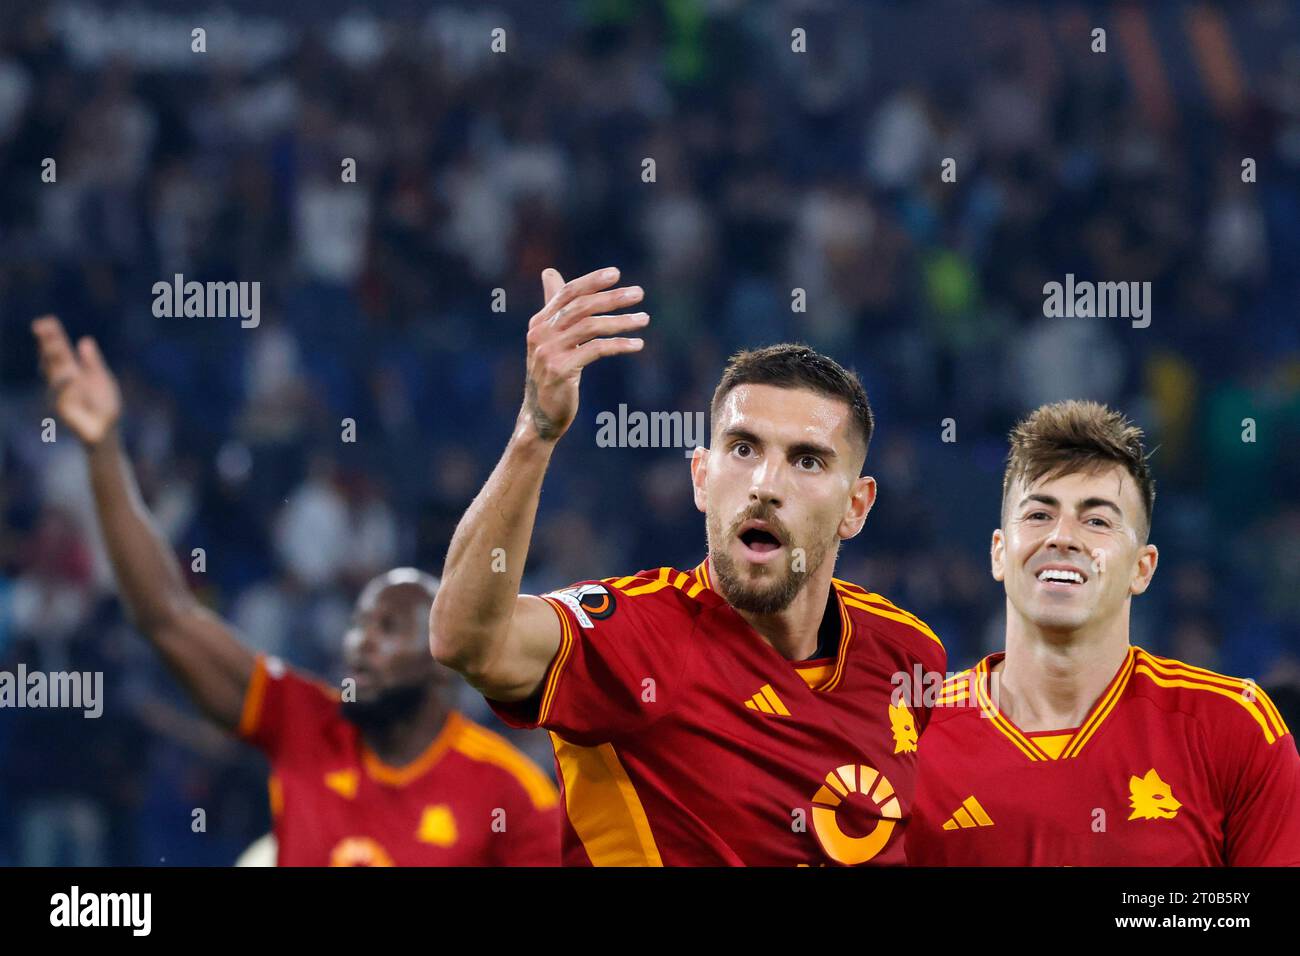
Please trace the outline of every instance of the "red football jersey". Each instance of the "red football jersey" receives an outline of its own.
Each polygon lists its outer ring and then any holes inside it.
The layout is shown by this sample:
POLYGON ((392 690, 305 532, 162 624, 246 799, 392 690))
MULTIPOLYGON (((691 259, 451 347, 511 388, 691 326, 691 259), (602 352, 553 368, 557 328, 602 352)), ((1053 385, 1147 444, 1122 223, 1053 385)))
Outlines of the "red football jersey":
POLYGON ((543 726, 550 730, 565 802, 564 860, 567 865, 740 865, 903 864, 902 833, 911 815, 917 740, 926 718, 890 702, 900 674, 912 674, 917 666, 943 672, 947 657, 937 637, 921 620, 857 586, 836 580, 828 597, 828 626, 839 630, 838 653, 824 659, 793 663, 780 655, 711 587, 707 561, 690 572, 663 568, 626 577, 584 582, 544 596, 559 616, 563 638, 539 694, 527 702, 491 705, 514 726, 543 726))
POLYGON ((364 743, 357 728, 341 715, 339 691, 301 676, 274 659, 259 656, 245 698, 238 734, 264 751, 271 763, 270 795, 279 866, 348 866, 559 865, 560 818, 557 792, 550 778, 504 739, 454 711, 424 753, 406 766, 392 767, 382 762, 364 743))
POLYGON ((945 683, 921 746, 916 811, 906 839, 909 862, 915 865, 1120 866, 1300 866, 1300 760, 1293 737, 1269 697, 1252 682, 1227 677, 1131 647, 1122 666, 1078 728, 1044 733, 1024 733, 999 710, 989 692, 990 668, 1005 656, 997 653, 945 683))

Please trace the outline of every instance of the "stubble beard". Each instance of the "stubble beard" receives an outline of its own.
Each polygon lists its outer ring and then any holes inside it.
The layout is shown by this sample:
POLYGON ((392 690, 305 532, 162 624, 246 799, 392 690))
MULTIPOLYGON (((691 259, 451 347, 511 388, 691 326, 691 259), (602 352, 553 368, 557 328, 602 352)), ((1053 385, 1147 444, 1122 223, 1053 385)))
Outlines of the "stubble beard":
MULTIPOLYGON (((806 583, 819 569, 831 547, 829 541, 813 551, 805 550, 804 570, 796 571, 790 561, 779 566, 763 565, 756 568, 753 575, 746 573, 727 550, 727 545, 733 539, 739 526, 752 517, 776 523, 771 512, 758 513, 751 510, 742 514, 725 534, 713 519, 706 522, 709 555, 718 590, 735 609, 759 615, 770 615, 786 610, 798 595, 806 583)), ((793 549, 794 545, 784 528, 780 528, 783 540, 793 549)))

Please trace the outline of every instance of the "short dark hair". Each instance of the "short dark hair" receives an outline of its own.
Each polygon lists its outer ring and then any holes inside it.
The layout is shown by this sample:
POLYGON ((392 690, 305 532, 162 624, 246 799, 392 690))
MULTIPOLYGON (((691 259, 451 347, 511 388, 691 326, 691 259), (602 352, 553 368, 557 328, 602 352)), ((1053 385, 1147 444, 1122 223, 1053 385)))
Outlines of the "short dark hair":
POLYGON ((806 345, 795 343, 782 343, 752 350, 741 350, 731 356, 711 400, 710 417, 714 421, 726 396, 736 387, 745 384, 762 384, 785 388, 801 388, 848 403, 865 458, 874 429, 874 418, 865 389, 856 374, 806 345))
POLYGON ((1119 412, 1096 402, 1071 400, 1041 406, 1017 424, 1010 433, 1010 446, 1003 483, 1003 508, 1005 512, 1008 492, 1015 481, 1022 478, 1027 486, 1043 477, 1100 470, 1111 465, 1120 465, 1133 478, 1144 506, 1145 525, 1143 543, 1149 535, 1156 488, 1143 442, 1143 431, 1119 412))

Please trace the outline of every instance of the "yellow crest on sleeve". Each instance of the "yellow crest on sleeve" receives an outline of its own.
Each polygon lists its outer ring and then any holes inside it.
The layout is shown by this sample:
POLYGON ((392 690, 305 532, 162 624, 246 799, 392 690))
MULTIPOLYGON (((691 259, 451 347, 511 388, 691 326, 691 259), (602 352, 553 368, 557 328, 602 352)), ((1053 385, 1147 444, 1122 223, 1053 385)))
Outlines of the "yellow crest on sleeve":
POLYGON ((895 745, 894 753, 908 753, 917 751, 918 734, 913 716, 905 704, 889 704, 889 711, 890 722, 895 745))

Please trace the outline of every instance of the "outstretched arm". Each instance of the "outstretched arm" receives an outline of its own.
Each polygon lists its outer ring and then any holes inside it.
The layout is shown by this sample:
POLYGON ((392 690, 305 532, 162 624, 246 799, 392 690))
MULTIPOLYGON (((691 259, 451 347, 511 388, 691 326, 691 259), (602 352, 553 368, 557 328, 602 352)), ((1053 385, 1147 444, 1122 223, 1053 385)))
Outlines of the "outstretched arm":
POLYGON ((518 594, 534 524, 543 478, 556 444, 576 416, 582 368, 604 356, 636 352, 644 345, 640 338, 606 337, 644 327, 650 319, 646 313, 615 315, 603 313, 632 305, 643 297, 639 287, 609 289, 619 278, 616 268, 595 272, 566 283, 553 268, 542 273, 546 305, 529 321, 525 398, 514 430, 500 461, 460 522, 450 544, 439 589, 430 614, 430 647, 437 660, 461 672, 485 697, 505 701, 523 700, 536 692, 560 643, 560 620, 542 598, 518 594))
POLYGON ((119 388, 92 338, 82 338, 74 351, 59 320, 49 315, 33 321, 41 365, 57 415, 84 445, 98 520, 123 598, 138 628, 151 642, 203 712, 230 730, 238 727, 245 691, 253 671, 254 657, 220 618, 199 603, 189 590, 169 546, 152 527, 118 434, 121 403, 119 388))

